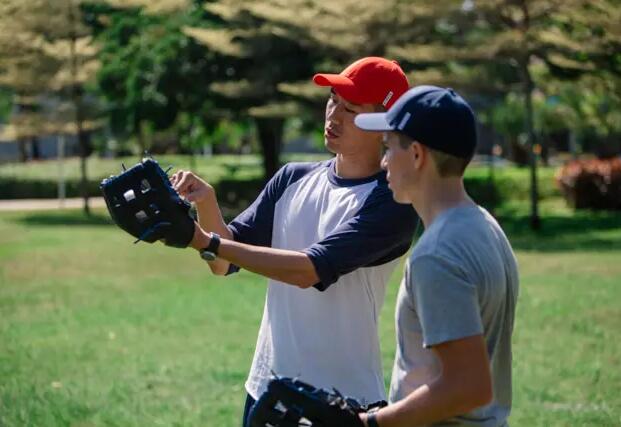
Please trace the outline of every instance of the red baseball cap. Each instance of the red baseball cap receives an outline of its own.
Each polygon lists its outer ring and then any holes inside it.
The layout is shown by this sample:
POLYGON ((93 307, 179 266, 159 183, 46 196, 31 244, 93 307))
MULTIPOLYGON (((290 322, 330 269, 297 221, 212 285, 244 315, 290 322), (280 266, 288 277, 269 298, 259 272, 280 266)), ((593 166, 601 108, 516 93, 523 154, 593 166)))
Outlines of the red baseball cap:
POLYGON ((351 64, 339 74, 316 74, 313 78, 313 82, 320 86, 331 86, 335 92, 350 102, 357 104, 382 104, 387 110, 404 93, 409 89, 409 84, 406 76, 397 62, 378 57, 365 57, 351 64))

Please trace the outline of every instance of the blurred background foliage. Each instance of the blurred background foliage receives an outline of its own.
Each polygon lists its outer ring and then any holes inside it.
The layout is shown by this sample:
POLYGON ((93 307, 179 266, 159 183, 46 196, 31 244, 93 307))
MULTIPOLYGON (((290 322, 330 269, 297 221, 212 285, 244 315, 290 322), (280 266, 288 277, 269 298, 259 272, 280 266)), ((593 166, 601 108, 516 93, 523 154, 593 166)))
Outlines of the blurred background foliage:
POLYGON ((39 157, 40 138, 64 134, 78 142, 74 153, 81 158, 78 191, 85 199, 91 194, 86 160, 92 155, 111 157, 145 153, 191 154, 191 168, 196 154, 259 154, 265 180, 279 168, 284 144, 295 140, 306 141, 302 151, 311 151, 320 139, 326 90, 313 86, 310 80, 315 72, 338 72, 358 57, 375 55, 398 59, 413 84, 435 84, 455 87, 471 101, 481 120, 481 154, 529 167, 531 224, 537 228, 540 191, 536 167, 584 155, 609 159, 621 153, 621 0, 388 0, 384 1, 278 0, 56 0, 5 0, 0 7, 0 120, 3 124, 0 141, 17 141, 22 161, 39 157))

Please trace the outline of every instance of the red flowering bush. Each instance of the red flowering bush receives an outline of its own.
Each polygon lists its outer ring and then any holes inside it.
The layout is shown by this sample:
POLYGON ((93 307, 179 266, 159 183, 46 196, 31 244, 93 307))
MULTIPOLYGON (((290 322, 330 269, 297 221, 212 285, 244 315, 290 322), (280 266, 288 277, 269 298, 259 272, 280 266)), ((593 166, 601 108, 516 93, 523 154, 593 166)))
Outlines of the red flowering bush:
POLYGON ((556 180, 565 198, 571 206, 577 209, 594 209, 621 210, 621 157, 609 159, 596 159, 571 161, 557 171, 556 180))

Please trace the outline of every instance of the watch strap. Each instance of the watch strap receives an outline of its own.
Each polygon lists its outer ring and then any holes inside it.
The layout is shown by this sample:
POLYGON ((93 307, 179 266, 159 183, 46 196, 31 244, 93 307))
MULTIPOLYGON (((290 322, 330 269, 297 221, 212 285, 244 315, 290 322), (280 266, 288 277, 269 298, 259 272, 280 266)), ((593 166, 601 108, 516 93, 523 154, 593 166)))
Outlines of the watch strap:
POLYGON ((204 250, 214 253, 216 256, 218 253, 218 251, 221 241, 220 235, 216 234, 218 233, 211 232, 210 235, 210 242, 209 244, 204 250))
POLYGON ((207 261, 212 261, 216 259, 218 254, 219 247, 221 242, 221 238, 217 233, 211 232, 210 235, 210 242, 207 247, 200 250, 200 257, 207 261))
POLYGON ((377 410, 373 410, 367 413, 367 417, 366 419, 368 427, 379 427, 379 425, 376 418, 377 412, 377 410))

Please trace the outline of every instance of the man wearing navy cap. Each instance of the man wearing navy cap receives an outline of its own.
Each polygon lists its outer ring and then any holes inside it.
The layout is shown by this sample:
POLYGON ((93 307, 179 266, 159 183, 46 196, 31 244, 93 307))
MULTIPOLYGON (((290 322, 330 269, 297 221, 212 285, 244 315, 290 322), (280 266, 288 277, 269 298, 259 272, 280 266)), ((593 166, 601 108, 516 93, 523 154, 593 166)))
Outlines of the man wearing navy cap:
POLYGON ((422 219, 425 230, 408 260, 398 295, 396 321, 398 343, 390 391, 390 405, 376 412, 361 417, 365 425, 382 427, 431 425, 438 426, 506 426, 511 407, 511 340, 518 289, 518 269, 512 249, 500 226, 488 212, 471 200, 464 188, 463 174, 476 149, 476 124, 474 115, 468 104, 454 90, 430 86, 419 86, 408 91, 385 113, 359 114, 354 123, 363 130, 384 132, 385 155, 382 161, 395 201, 414 206, 422 219))

